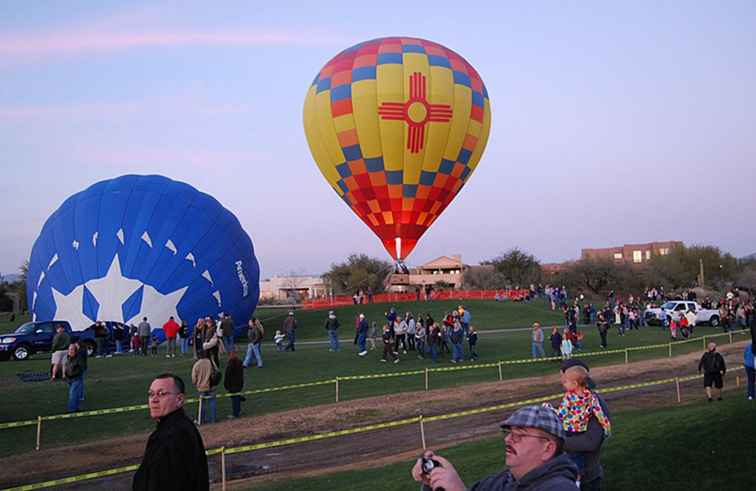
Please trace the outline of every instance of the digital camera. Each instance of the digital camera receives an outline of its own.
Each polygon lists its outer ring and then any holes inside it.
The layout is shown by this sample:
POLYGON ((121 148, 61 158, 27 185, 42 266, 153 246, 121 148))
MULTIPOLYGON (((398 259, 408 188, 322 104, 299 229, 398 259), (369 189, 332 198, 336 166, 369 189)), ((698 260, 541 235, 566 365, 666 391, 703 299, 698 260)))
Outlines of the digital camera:
POLYGON ((423 474, 429 474, 433 469, 437 467, 441 467, 441 464, 436 460, 431 458, 421 457, 421 469, 423 474))

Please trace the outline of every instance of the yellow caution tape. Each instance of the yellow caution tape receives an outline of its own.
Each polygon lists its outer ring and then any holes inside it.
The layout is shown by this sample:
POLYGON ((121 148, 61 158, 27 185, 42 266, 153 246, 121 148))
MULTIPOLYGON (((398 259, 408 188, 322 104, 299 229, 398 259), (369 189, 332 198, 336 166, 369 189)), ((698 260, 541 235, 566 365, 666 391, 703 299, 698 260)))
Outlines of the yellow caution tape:
MULTIPOLYGON (((527 364, 562 360, 562 357, 544 357, 533 359, 505 360, 497 362, 482 364, 427 368, 427 372, 446 372, 475 369, 495 368, 501 365, 527 364)), ((42 416, 43 421, 122 413, 148 409, 148 404, 138 405, 46 416, 42 416)), ((227 398, 240 395, 251 395, 326 385, 335 383, 337 379, 328 379, 320 381, 250 390, 237 393, 216 394, 214 398, 227 398)), ((624 353, 631 351, 665 348, 669 348, 669 343, 644 346, 638 346, 619 349, 576 353, 575 357, 590 357, 624 353)), ((411 371, 339 377, 338 381, 351 381, 376 379, 424 374, 426 370, 416 370, 411 371)), ((37 425, 37 419, 0 423, 0 430, 37 425)), ((672 345, 700 341, 701 337, 672 342, 672 345)), ((706 335, 707 339, 731 335, 729 333, 721 333, 713 335, 706 335)), ((185 400, 188 404, 197 402, 200 398, 192 398, 185 400)), ((732 334, 749 334, 744 331, 733 331, 732 334)), ((211 397, 202 397, 206 400, 211 397)))
POLYGON ((10 488, 6 489, 2 491, 29 491, 68 484, 91 479, 101 478, 137 470, 139 466, 137 464, 128 466, 111 469, 58 479, 10 488))
POLYGON ((146 404, 138 405, 114 408, 95 410, 46 416, 42 416, 42 421, 47 421, 80 417, 128 412, 147 409, 150 407, 146 404))
POLYGON ((23 420, 21 421, 16 421, 5 423, 0 423, 0 429, 5 429, 21 427, 28 426, 32 426, 38 424, 38 420, 23 420))
POLYGON ((405 376, 421 374, 425 373, 425 370, 413 370, 415 371, 395 372, 379 374, 362 375, 356 376, 338 376, 339 381, 352 380, 375 379, 380 378, 384 378, 405 376))

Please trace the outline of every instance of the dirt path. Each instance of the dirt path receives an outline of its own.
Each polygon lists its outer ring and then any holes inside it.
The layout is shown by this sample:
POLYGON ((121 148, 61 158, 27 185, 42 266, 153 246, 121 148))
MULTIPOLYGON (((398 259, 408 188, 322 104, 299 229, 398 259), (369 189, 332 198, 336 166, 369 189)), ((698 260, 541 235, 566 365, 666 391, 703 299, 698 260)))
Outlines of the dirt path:
MULTIPOLYGON (((560 392, 558 369, 555 363, 553 375, 479 384, 422 392, 408 392, 287 411, 257 417, 226 421, 200 428, 207 448, 232 447, 395 420, 423 414, 430 416, 544 396, 560 392)), ((233 455, 226 458, 227 478, 232 479, 254 478, 265 479, 291 475, 311 475, 325 468, 328 472, 353 466, 370 467, 403 460, 416 454, 421 446, 418 425, 411 425, 303 444, 233 455)), ((0 477, 0 488, 139 463, 148 434, 144 433, 69 447, 63 447, 5 458, 2 466, 15 471, 0 477)), ((597 367, 590 372, 600 388, 694 374, 701 353, 691 353, 671 358, 656 359, 627 364, 597 367)), ((427 445, 438 448, 495 433, 506 413, 494 412, 426 424, 427 445)), ((673 385, 666 385, 633 391, 630 399, 627 392, 606 394, 612 409, 654 407, 676 402, 673 385)), ((130 486, 131 473, 110 478, 70 485, 67 489, 124 489, 130 486)), ((737 367, 745 342, 719 347, 732 366, 737 367)), ((685 398, 700 398, 699 382, 685 387, 685 398)), ((211 479, 219 479, 219 464, 216 457, 210 459, 211 479)))

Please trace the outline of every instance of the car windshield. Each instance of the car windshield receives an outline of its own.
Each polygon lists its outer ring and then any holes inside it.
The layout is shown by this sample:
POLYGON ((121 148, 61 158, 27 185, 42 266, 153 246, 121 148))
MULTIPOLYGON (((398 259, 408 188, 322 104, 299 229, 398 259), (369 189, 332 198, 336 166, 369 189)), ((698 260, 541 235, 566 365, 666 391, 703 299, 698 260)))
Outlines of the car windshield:
POLYGON ((34 323, 32 322, 27 322, 16 329, 15 334, 30 334, 34 332, 34 323))
POLYGON ((667 302, 661 306, 662 309, 671 310, 675 307, 676 303, 677 302, 667 302))

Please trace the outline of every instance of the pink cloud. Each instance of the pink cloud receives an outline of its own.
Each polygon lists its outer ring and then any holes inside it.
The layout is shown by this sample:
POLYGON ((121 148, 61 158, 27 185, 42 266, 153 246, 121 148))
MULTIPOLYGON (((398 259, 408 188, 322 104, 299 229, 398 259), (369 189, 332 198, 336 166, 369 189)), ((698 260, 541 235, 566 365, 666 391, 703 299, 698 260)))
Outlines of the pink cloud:
POLYGON ((119 32, 79 29, 44 33, 34 32, 0 35, 0 57, 20 61, 34 61, 52 56, 68 56, 152 47, 165 47, 194 45, 215 46, 301 46, 317 44, 338 45, 348 42, 345 38, 331 34, 311 32, 262 31, 254 32, 202 32, 175 30, 176 31, 119 32))
POLYGON ((183 90, 168 95, 123 101, 111 101, 10 105, 0 107, 0 121, 17 121, 55 123, 77 121, 109 120, 137 117, 158 113, 167 113, 199 116, 241 114, 253 112, 254 108, 249 103, 236 103, 215 101, 204 98, 202 94, 189 90, 183 90))

